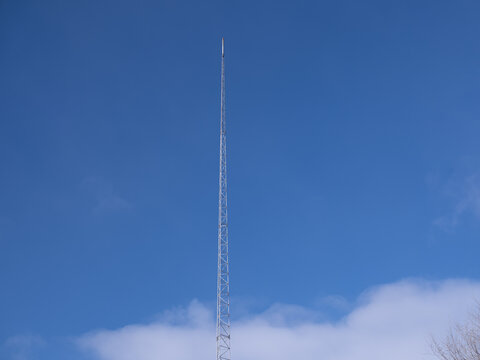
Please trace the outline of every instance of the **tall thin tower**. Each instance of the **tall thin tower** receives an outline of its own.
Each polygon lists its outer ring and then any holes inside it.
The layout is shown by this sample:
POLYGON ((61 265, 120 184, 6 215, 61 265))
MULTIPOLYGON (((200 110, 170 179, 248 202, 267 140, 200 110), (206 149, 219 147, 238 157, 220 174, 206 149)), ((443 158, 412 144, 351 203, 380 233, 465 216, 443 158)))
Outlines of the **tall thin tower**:
POLYGON ((231 356, 230 351, 230 305, 229 282, 228 232, 227 209, 227 176, 226 153, 226 133, 225 110, 225 80, 224 57, 224 40, 222 37, 221 79, 221 108, 220 131, 220 152, 219 175, 219 207, 218 230, 218 257, 217 280, 217 310, 216 333, 216 345, 217 343, 216 356, 216 360, 230 360, 231 356))

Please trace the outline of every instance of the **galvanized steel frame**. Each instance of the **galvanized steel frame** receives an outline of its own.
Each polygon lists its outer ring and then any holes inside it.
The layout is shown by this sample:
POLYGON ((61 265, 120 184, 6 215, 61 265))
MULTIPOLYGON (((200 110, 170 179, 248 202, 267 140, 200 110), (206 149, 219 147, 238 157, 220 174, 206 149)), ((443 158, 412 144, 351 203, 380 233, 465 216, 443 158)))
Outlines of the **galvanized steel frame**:
POLYGON ((220 152, 219 175, 218 243, 217 293, 217 309, 216 332, 216 345, 217 343, 216 356, 216 360, 231 360, 230 345, 230 304, 229 281, 228 231, 227 204, 227 173, 226 150, 226 133, 225 110, 225 77, 224 54, 224 39, 222 38, 221 77, 221 108, 220 131, 220 152))

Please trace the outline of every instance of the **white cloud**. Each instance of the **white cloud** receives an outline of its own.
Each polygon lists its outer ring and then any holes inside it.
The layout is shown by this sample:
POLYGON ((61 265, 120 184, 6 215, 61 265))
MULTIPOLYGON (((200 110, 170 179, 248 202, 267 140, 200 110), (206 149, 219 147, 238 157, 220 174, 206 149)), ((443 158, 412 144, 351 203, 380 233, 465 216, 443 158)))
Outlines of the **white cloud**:
POLYGON ((98 198, 97 206, 94 207, 93 212, 96 216, 97 215, 130 209, 131 206, 129 202, 122 198, 114 194, 107 194, 98 198))
POLYGON ((33 358, 33 353, 40 347, 45 346, 45 342, 42 337, 35 335, 16 335, 18 336, 13 336, 6 339, 4 346, 9 354, 11 360, 25 360, 33 358))
POLYGON ((89 177, 84 179, 83 183, 89 191, 94 197, 95 204, 92 211, 94 215, 101 215, 111 213, 120 212, 131 208, 130 202, 115 193, 112 185, 100 177, 89 177))
POLYGON ((469 214, 473 215, 475 218, 480 219, 480 175, 476 174, 467 177, 460 182, 456 181, 452 181, 453 183, 449 184, 447 194, 452 198, 454 203, 452 213, 440 217, 434 220, 434 224, 445 230, 451 230, 460 223, 460 220, 465 216, 469 214))
MULTIPOLYGON (((412 360, 431 359, 428 342, 431 335, 443 335, 453 322, 465 320, 469 311, 473 308, 476 299, 480 298, 480 283, 463 280, 451 280, 435 283, 409 280, 370 289, 363 294, 349 313, 338 322, 325 322, 314 320, 322 317, 315 310, 289 305, 276 305, 265 312, 236 321, 232 326, 232 357, 236 360, 256 360, 261 359, 290 360, 295 359, 314 360, 412 360)), ((116 330, 101 330, 87 334, 78 339, 78 343, 83 350, 92 352, 95 358, 102 360, 212 360, 215 355, 215 335, 213 314, 203 305, 195 301, 186 310, 170 312, 160 321, 145 325, 132 325, 116 330)))

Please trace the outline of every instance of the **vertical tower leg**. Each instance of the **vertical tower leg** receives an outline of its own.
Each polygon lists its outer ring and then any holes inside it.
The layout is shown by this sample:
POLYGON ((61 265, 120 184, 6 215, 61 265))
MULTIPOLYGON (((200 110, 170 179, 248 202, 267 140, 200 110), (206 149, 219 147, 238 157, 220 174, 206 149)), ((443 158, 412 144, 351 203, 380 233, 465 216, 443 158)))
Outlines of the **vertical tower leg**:
POLYGON ((216 360, 230 360, 230 305, 229 282, 228 232, 227 209, 227 176, 226 153, 225 98, 225 79, 224 56, 224 40, 222 37, 221 79, 221 108, 220 131, 220 153, 219 176, 219 204, 218 227, 218 257, 217 280, 217 308, 216 331, 216 342, 217 346, 216 355, 216 360))

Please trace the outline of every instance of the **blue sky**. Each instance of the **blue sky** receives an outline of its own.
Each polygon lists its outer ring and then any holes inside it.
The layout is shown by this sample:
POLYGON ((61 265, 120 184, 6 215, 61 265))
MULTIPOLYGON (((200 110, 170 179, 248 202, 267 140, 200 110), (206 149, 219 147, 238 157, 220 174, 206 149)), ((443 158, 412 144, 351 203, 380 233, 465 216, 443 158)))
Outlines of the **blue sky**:
MULTIPOLYGON (((67 340, 100 328, 115 329, 129 324, 149 322, 165 310, 187 305, 195 298, 210 309, 215 303, 220 61, 220 38, 226 38, 227 107, 232 314, 259 313, 275 302, 310 308, 334 297, 349 303, 374 285, 394 283, 410 277, 439 282, 453 277, 478 281, 480 198, 480 134, 479 3, 475 1, 255 1, 229 2, 131 1, 1 1, 0 5, 0 343, 6 359, 27 355, 10 349, 17 336, 44 350, 34 358, 58 359, 67 340)), ((336 309, 326 309, 326 317, 337 317, 336 309)))

